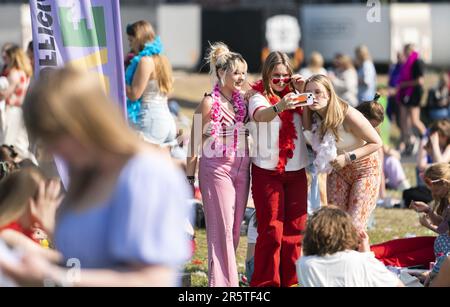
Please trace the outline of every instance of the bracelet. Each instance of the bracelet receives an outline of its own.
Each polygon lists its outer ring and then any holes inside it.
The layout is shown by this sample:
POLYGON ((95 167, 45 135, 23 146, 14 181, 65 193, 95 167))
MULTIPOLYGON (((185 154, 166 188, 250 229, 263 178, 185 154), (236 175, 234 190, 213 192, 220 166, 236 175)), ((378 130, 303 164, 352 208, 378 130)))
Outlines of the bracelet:
POLYGON ((344 154, 346 163, 349 164, 351 164, 350 153, 346 152, 344 154))
POLYGON ((278 107, 275 105, 272 106, 273 111, 277 114, 279 113, 278 107))
POLYGON ((195 182, 195 176, 186 176, 187 180, 189 184, 194 184, 195 182))

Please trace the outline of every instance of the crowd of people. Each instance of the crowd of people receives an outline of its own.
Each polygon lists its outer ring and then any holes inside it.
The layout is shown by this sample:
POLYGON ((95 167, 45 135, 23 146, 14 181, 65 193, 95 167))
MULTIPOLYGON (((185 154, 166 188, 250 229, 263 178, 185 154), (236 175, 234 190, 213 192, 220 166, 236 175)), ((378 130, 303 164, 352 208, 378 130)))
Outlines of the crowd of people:
POLYGON ((163 43, 148 21, 138 21, 126 27, 130 50, 125 63, 127 115, 122 114, 105 94, 99 81, 88 73, 70 67, 54 70, 33 81, 33 45, 25 52, 17 45, 7 44, 2 47, 3 67, 0 79, 0 175, 0 239, 13 248, 23 250, 17 264, 0 259, 0 272, 19 285, 64 285, 87 286, 119 285, 180 286, 180 272, 193 253, 188 232, 192 210, 189 200, 198 186, 205 216, 208 254, 208 285, 212 287, 237 287, 240 283, 236 256, 249 195, 253 198, 255 213, 250 220, 246 272, 250 287, 328 286, 404 286, 392 268, 435 265, 430 271, 417 276, 427 286, 450 286, 448 275, 450 259, 450 120, 449 75, 441 73, 438 85, 428 91, 426 108, 420 108, 425 94, 424 63, 412 44, 406 45, 390 71, 386 110, 379 101, 376 70, 367 46, 357 46, 354 57, 337 53, 331 70, 326 70, 321 53, 313 52, 306 67, 296 73, 287 54, 274 50, 264 60, 260 78, 250 84, 247 79, 247 63, 244 57, 221 42, 212 43, 207 51, 212 87, 200 100, 191 124, 182 119, 176 101, 169 102, 174 83, 171 64, 163 52, 163 43), (403 191, 402 206, 420 212, 420 224, 436 233, 437 237, 420 237, 394 240, 370 246, 367 229, 376 205, 391 203, 385 189, 403 191), (67 184, 47 177, 39 163, 41 156, 50 154, 64 161, 70 180, 67 184), (402 131, 397 149, 382 142, 380 127, 386 115, 402 131), (417 187, 412 187, 402 167, 401 157, 417 154, 417 187), (81 266, 77 279, 69 278, 70 270, 63 265, 76 258, 81 266), (312 94, 306 104, 298 98, 305 93, 312 94))

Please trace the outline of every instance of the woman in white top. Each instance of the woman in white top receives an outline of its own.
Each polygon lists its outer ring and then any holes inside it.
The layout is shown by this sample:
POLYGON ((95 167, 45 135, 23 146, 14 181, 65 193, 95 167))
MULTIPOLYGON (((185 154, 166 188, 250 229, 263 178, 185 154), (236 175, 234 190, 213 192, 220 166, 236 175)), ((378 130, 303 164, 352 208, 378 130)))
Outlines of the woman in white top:
POLYGON ((176 137, 176 125, 168 107, 168 95, 172 89, 173 83, 173 79, 171 66, 166 56, 161 55, 162 47, 159 36, 156 35, 150 23, 146 21, 139 21, 127 27, 127 31, 130 47, 136 55, 132 60, 126 71, 126 92, 128 100, 127 105, 129 120, 138 132, 142 133, 145 139, 151 143, 160 145, 167 144, 173 144, 176 137))
POLYGON ((305 84, 305 92, 312 92, 314 96, 314 103, 306 108, 304 114, 304 125, 307 130, 312 130, 313 148, 316 153, 315 165, 325 165, 321 171, 331 172, 327 177, 327 196, 329 204, 333 204, 338 206, 349 213, 358 229, 362 230, 366 228, 368 218, 375 207, 378 195, 381 167, 377 151, 382 145, 381 138, 371 124, 359 111, 348 105, 345 101, 338 97, 328 77, 321 75, 317 75, 308 79, 305 84))
POLYGON ((377 81, 377 76, 374 64, 367 46, 363 45, 359 45, 355 50, 356 62, 358 68, 357 72, 358 76, 358 99, 359 103, 370 101, 372 100, 376 93, 377 81))
POLYGON ((358 233, 353 224, 350 216, 340 209, 331 207, 324 207, 314 213, 309 219, 303 242, 303 255, 297 263, 297 269, 300 286, 309 287, 402 287, 403 283, 378 260, 370 250, 369 239, 365 232, 358 233))
POLYGON ((330 74, 331 79, 335 88, 337 95, 346 101, 350 105, 355 108, 358 104, 358 100, 357 96, 358 92, 358 76, 357 72, 354 67, 352 61, 350 57, 346 55, 339 55, 336 59, 337 66, 336 75, 330 74))
POLYGON ((301 240, 301 234, 307 215, 307 184, 305 172, 305 168, 308 164, 307 152, 302 130, 301 109, 297 108, 292 98, 292 92, 302 89, 304 80, 301 76, 293 74, 289 59, 286 54, 278 52, 271 52, 263 65, 262 80, 253 86, 258 93, 249 99, 249 113, 255 127, 252 127, 253 141, 256 145, 252 154, 252 193, 256 211, 258 237, 255 248, 254 265, 254 271, 251 282, 251 286, 291 286, 297 284, 297 278, 295 270, 295 261, 300 256, 301 240))

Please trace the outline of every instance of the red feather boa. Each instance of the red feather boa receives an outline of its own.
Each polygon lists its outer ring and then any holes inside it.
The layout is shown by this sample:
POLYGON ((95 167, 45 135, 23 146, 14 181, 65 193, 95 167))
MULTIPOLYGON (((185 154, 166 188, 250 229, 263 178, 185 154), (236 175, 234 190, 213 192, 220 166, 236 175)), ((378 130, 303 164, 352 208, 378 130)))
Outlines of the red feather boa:
MULTIPOLYGON (((281 120, 281 124, 279 132, 279 160, 276 168, 279 173, 284 173, 286 164, 288 163, 288 159, 292 159, 294 155, 295 145, 294 140, 298 138, 297 133, 294 122, 294 113, 298 113, 301 117, 302 111, 301 107, 293 110, 287 110, 278 114, 281 120)), ((265 92, 263 83, 262 79, 250 86, 263 95, 267 98, 271 105, 274 105, 280 101, 284 96, 292 91, 287 85, 281 93, 281 97, 274 95, 269 97, 265 92)))

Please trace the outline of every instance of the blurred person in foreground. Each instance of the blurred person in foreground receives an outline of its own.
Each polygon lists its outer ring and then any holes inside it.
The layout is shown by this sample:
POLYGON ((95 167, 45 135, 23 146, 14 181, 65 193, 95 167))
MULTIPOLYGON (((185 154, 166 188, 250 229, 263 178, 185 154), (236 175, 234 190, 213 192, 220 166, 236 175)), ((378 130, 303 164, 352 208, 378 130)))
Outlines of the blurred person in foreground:
MULTIPOLYGON (((95 76, 68 68, 52 71, 39 79, 24 104, 24 115, 27 129, 53 153, 61 157, 69 166, 70 182, 66 196, 57 213, 56 219, 49 219, 44 230, 50 237, 65 261, 76 258, 81 266, 78 278, 71 278, 70 270, 52 263, 48 259, 32 254, 24 254, 17 265, 0 260, 0 269, 21 285, 36 286, 47 284, 82 286, 173 286, 178 284, 177 270, 189 257, 188 239, 182 226, 188 215, 188 188, 180 171, 157 149, 140 141, 133 131, 127 126, 123 116, 102 90, 102 86, 95 76), (171 193, 166 193, 167 189, 171 189, 171 193)), ((42 198, 47 204, 38 208, 52 208, 57 197, 42 198)))

